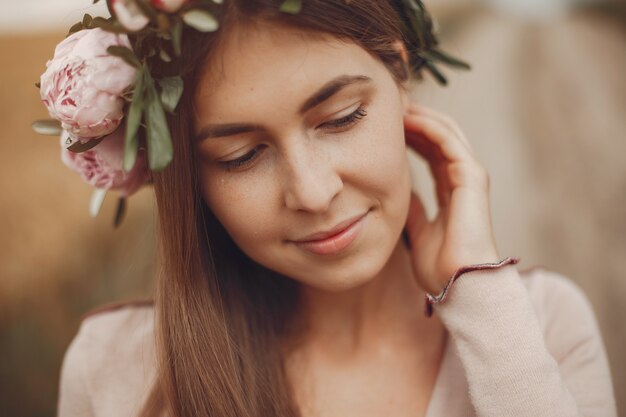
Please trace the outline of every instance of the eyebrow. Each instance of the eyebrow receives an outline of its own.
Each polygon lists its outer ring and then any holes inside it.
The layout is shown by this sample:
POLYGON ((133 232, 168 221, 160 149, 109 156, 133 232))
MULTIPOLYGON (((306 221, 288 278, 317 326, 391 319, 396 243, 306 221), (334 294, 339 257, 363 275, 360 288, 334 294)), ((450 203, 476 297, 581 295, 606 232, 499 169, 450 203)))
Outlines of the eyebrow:
MULTIPOLYGON (((311 109, 317 106, 327 100, 347 86, 354 84, 369 83, 373 81, 371 78, 363 75, 340 75, 326 83, 306 100, 304 102, 298 110, 298 114, 302 115, 311 109)), ((229 123, 231 124, 213 124, 202 128, 196 137, 197 142, 208 138, 212 138, 229 136, 244 133, 263 130, 262 126, 253 124, 229 123)))

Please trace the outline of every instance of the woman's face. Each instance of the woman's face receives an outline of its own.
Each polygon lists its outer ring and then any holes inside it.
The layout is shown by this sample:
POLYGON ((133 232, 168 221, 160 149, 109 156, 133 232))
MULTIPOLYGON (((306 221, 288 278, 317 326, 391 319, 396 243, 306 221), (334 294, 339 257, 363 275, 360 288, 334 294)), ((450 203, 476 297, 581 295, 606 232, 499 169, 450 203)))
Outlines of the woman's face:
POLYGON ((313 287, 328 290, 348 289, 368 281, 382 270, 396 247, 407 216, 410 191, 410 177, 404 139, 403 118, 406 96, 383 64, 357 45, 330 37, 315 36, 277 24, 260 23, 255 27, 234 30, 225 39, 214 59, 207 63, 195 96, 195 128, 201 161, 199 174, 205 201, 238 246, 252 259, 268 268, 313 287))

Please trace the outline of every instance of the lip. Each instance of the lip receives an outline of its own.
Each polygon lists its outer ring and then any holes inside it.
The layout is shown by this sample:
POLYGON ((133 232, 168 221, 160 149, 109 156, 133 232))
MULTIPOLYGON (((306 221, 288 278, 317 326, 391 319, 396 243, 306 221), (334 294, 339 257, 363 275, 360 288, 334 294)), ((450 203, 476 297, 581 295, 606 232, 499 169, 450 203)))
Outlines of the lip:
POLYGON ((370 211, 363 213, 343 221, 327 231, 320 232, 309 235, 302 239, 292 241, 296 246, 313 253, 323 255, 329 255, 339 253, 348 247, 357 237, 363 225, 365 218, 370 211))

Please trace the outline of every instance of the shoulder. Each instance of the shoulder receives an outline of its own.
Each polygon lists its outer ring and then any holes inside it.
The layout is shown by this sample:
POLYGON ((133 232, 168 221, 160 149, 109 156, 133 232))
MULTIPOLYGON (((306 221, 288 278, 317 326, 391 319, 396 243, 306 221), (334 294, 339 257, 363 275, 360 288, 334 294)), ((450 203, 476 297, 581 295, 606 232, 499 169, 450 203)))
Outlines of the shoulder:
POLYGON ((151 302, 132 302, 101 307, 86 314, 77 333, 66 352, 62 367, 59 400, 59 415, 75 415, 70 412, 64 414, 63 409, 91 409, 94 415, 128 415, 139 407, 142 399, 146 398, 154 377, 156 368, 154 337, 154 310, 151 302))
POLYGON ((154 312, 153 303, 149 301, 136 301, 123 303, 111 304, 99 307, 86 313, 83 317, 77 337, 82 339, 83 343, 88 343, 99 349, 111 349, 116 350, 120 346, 128 348, 135 347, 153 332, 154 326, 154 312))
POLYGON ((528 292, 545 338, 548 348, 558 362, 571 353, 572 349, 581 347, 585 341, 601 341, 600 333, 593 308, 587 296, 580 286, 566 276, 542 267, 535 267, 520 271, 520 276, 528 292))
POLYGON ((109 367, 112 362, 120 363, 133 362, 137 355, 141 355, 152 348, 154 329, 154 310, 151 302, 130 302, 103 306, 89 312, 84 316, 77 334, 72 342, 75 350, 90 358, 88 371, 95 372, 101 367, 109 367))

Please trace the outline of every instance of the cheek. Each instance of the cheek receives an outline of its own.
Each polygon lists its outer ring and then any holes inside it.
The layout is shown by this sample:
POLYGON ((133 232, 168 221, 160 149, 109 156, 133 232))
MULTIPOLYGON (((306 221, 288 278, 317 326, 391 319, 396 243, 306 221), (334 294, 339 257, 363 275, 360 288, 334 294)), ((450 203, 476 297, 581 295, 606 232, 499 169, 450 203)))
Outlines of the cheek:
POLYGON ((253 249, 253 245, 262 245, 268 238, 271 233, 274 237, 279 226, 276 222, 277 203, 273 189, 274 185, 265 181, 260 177, 249 176, 245 174, 231 175, 224 175, 216 169, 207 168, 201 173, 203 194, 208 206, 227 231, 231 237, 240 248, 247 252, 247 248, 253 249))
POLYGON ((411 186, 410 171, 405 142, 403 126, 400 109, 384 107, 376 110, 376 116, 369 120, 364 130, 359 134, 357 150, 354 157, 358 159, 358 164, 353 171, 353 180, 359 183, 361 187, 366 187, 382 200, 396 199, 400 194, 408 194, 411 186))

